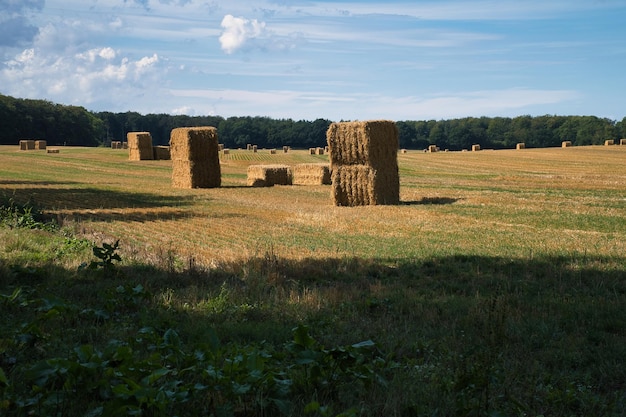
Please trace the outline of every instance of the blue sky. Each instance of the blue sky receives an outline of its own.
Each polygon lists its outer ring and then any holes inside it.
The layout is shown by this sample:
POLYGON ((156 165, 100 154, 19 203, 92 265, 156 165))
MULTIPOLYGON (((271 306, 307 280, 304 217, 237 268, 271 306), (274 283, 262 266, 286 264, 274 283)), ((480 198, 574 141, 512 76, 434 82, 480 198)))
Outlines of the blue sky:
POLYGON ((385 119, 398 120, 450 119, 470 116, 567 115, 594 115, 620 121, 626 114, 626 0, 489 0, 391 1, 247 0, 0 0, 0 93, 22 98, 38 98, 99 111, 235 116, 267 116, 275 118, 349 120, 385 119))

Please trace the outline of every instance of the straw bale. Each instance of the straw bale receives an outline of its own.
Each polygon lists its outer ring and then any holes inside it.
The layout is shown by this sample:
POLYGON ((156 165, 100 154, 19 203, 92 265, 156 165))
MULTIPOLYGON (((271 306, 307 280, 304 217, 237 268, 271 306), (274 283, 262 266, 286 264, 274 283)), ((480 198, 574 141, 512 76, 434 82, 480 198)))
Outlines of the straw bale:
POLYGON ((311 155, 315 155, 316 149, 317 148, 309 148, 309 154, 311 155))
POLYGON ((252 146, 251 144, 247 144, 246 147, 247 150, 252 150, 252 146))
POLYGON ((275 149, 270 149, 269 152, 271 154, 276 154, 277 152, 277 150, 275 149))
POLYGON ((472 151, 480 151, 481 149, 479 144, 473 144, 471 148, 472 151))
POLYGON ((614 145, 614 140, 605 140, 604 145, 605 146, 610 146, 614 145))
POLYGON ((286 165, 249 165, 247 171, 247 185, 254 187, 267 187, 275 185, 292 185, 292 172, 290 167, 286 165))
POLYGON ((331 169, 336 165, 367 165, 377 169, 385 167, 397 170, 398 131, 394 122, 383 120, 347 122, 332 123, 327 130, 327 136, 331 165, 331 169))
POLYGON ((516 145, 516 149, 518 150, 525 149, 525 143, 517 143, 516 145))
POLYGON ((172 187, 177 188, 210 188, 221 187, 221 172, 219 160, 217 129, 213 127, 185 127, 173 129, 170 136, 170 153, 172 161, 172 187))
POLYGON ((318 155, 324 155, 324 148, 318 147, 316 148, 315 149, 315 154, 318 155))
POLYGON ((154 159, 157 160, 170 160, 171 158, 170 147, 168 146, 155 146, 153 147, 154 159))
POLYGON ((225 147, 224 144, 220 144, 222 143, 218 144, 218 151, 223 151, 225 147))
POLYGON ((331 195, 334 205, 338 206, 387 205, 399 204, 399 180, 397 170, 395 173, 388 170, 377 170, 370 166, 364 165, 345 165, 333 167, 331 176, 333 185, 331 195))
POLYGON ((401 149, 401 153, 404 154, 408 153, 407 152, 407 149, 401 149))
POLYGON ((429 145, 428 150, 428 152, 432 153, 437 152, 437 146, 435 145, 429 145))
POLYGON ((20 150, 28 150, 28 141, 26 140, 20 140, 19 143, 20 150))
POLYGON ((128 149, 128 143, 129 142, 126 141, 122 142, 122 149, 128 149))
POLYGON ((34 147, 34 149, 41 150, 45 150, 47 146, 47 141, 45 140, 35 140, 34 147))
POLYGON ((148 132, 128 132, 127 137, 129 153, 129 160, 133 161, 144 160, 150 160, 154 159, 151 134, 148 132))
POLYGON ((293 168, 293 178, 292 183, 295 185, 329 185, 332 183, 330 169, 330 164, 326 163, 310 163, 308 164, 296 164, 293 168))
POLYGON ((46 151, 48 153, 56 154, 59 153, 59 149, 53 149, 47 148, 46 151))
POLYGON ((253 145, 252 148, 252 150, 255 154, 258 150, 258 146, 257 145, 253 145))
POLYGON ((626 145, 626 138, 622 138, 621 140, 620 138, 620 145, 626 145))
POLYGON ((230 154, 230 149, 226 148, 225 147, 222 151, 224 155, 226 155, 230 154))
POLYGON ((283 153, 288 153, 289 151, 289 146, 283 146, 283 153))
POLYGON ((563 148, 567 147, 571 147, 572 146, 572 142, 570 141, 564 141, 562 142, 562 146, 563 148))
POLYGON ((111 144, 111 148, 114 149, 122 149, 122 142, 120 141, 112 141, 111 144))

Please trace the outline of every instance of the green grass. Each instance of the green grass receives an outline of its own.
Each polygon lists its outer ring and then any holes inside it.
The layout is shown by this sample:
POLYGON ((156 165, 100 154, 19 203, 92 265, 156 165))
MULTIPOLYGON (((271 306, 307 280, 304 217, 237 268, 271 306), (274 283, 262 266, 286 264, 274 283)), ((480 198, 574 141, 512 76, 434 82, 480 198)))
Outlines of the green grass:
MULTIPOLYGON (((16 174, 0 179, 0 187, 7 198, 36 197, 37 209, 62 224, 56 228, 1 227, 0 241, 0 415, 160 415, 465 416, 620 416, 626 414, 626 251, 626 208, 623 191, 624 154, 591 147, 564 154, 549 150, 527 153, 501 152, 400 155, 402 205, 391 207, 336 208, 328 205, 329 187, 276 187, 261 190, 242 187, 246 165, 224 164, 225 188, 210 190, 170 190, 166 161, 130 164, 121 153, 103 149, 68 149, 68 171, 37 154, 39 167, 27 177, 29 155, 9 150, 5 170, 16 174), (98 259, 92 250, 119 239, 121 261, 98 259)), ((281 157, 288 163, 310 158, 303 152, 281 157)))

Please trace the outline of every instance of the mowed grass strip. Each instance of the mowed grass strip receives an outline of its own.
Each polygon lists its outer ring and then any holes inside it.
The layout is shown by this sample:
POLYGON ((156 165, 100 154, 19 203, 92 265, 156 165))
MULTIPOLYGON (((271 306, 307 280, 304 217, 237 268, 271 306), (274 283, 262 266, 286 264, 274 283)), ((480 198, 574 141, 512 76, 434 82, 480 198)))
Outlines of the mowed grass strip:
POLYGON ((208 262, 249 256, 269 248, 290 258, 347 257, 398 259, 454 253, 523 256, 529 253, 624 253, 626 246, 626 147, 589 147, 441 153, 429 154, 413 151, 399 155, 401 186, 401 205, 346 208, 331 206, 330 186, 280 186, 258 189, 245 187, 245 172, 249 164, 268 161, 284 164, 325 161, 327 156, 310 155, 306 149, 271 155, 267 152, 234 151, 222 162, 223 182, 221 188, 184 190, 171 188, 171 161, 127 161, 127 152, 105 148, 62 148, 59 155, 17 151, 17 147, 5 146, 0 149, 3 162, 0 192, 24 201, 31 199, 42 209, 59 218, 78 222, 84 229, 120 239, 124 250, 135 252, 166 242, 177 252, 208 262), (255 155, 255 160, 238 159, 240 155, 255 155))

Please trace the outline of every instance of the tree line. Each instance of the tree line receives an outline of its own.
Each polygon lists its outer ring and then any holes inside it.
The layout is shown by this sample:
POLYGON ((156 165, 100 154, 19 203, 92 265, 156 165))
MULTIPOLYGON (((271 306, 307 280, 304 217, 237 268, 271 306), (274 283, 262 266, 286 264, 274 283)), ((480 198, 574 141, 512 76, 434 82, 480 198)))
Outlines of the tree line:
MULTIPOLYGON (((317 119, 313 121, 256 117, 187 116, 183 115, 155 114, 142 115, 135 112, 114 113, 110 112, 91 112, 82 107, 57 104, 44 100, 19 99, 0 95, 0 144, 17 144, 20 139, 44 139, 51 145, 96 146, 109 146, 112 141, 125 141, 127 131, 150 131, 155 145, 168 145, 171 130, 176 127, 213 126, 217 128, 220 141, 228 148, 245 148, 248 143, 267 148, 286 146, 297 148, 319 147, 326 145, 326 130, 332 121, 325 119, 317 119)), ((619 121, 593 116, 562 116, 554 115, 534 116, 524 115, 516 117, 470 117, 458 119, 417 121, 397 121, 400 147, 408 149, 424 149, 432 144, 442 149, 458 150, 470 148, 474 144, 493 149, 514 148, 517 143, 525 143, 526 147, 545 147, 560 146, 562 141, 571 141, 573 145, 598 145, 609 139, 617 140, 626 137, 626 117, 619 121)))

